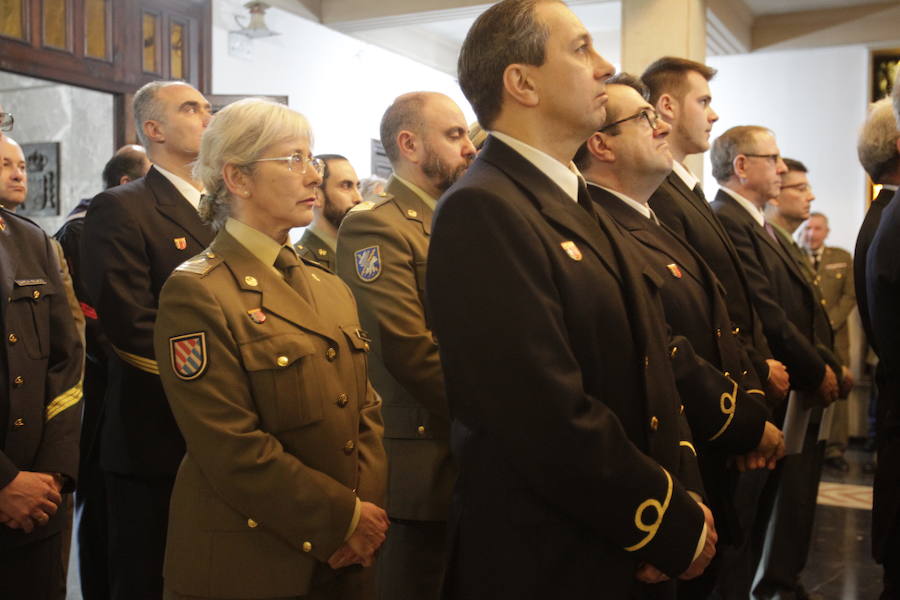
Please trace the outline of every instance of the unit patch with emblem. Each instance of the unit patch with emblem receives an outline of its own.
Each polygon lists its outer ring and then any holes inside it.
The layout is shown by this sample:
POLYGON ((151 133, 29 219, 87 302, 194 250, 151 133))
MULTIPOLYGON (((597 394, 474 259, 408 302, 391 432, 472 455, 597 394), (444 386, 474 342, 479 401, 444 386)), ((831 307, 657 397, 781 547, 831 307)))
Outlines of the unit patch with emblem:
POLYGON ((169 338, 172 367, 175 373, 180 379, 188 381, 198 378, 204 373, 208 363, 208 358, 206 349, 205 332, 198 332, 169 338))
POLYGON ((372 282, 380 276, 382 268, 379 245, 357 250, 354 254, 357 275, 363 282, 372 282))

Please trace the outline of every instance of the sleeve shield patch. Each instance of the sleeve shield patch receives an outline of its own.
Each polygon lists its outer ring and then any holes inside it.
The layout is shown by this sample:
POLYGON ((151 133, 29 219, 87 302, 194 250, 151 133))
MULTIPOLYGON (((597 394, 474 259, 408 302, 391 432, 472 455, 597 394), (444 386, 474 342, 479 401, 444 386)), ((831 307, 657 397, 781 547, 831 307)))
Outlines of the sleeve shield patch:
POLYGON ((197 379, 205 372, 208 362, 205 336, 205 332, 198 332, 170 338, 170 351, 172 367, 176 375, 181 379, 187 381, 197 379))
POLYGON ((373 246, 358 250, 354 254, 357 275, 363 282, 372 282, 380 276, 382 268, 379 246, 373 246))

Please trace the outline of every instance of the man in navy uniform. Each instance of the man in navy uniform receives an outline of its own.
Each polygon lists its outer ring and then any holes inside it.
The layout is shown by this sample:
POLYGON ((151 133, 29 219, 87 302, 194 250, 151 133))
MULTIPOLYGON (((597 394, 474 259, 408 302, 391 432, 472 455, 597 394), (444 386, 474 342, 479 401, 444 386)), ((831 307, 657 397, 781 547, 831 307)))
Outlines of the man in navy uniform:
POLYGON ((594 51, 590 34, 564 3, 550 0, 504 0, 485 10, 469 31, 459 57, 460 84, 489 137, 467 172, 442 197, 436 211, 429 251, 426 296, 433 330, 438 340, 452 423, 451 444, 460 468, 451 509, 444 597, 465 599, 627 597, 643 593, 645 582, 700 575, 714 555, 716 536, 711 511, 688 492, 702 492, 692 441, 680 408, 656 286, 664 282, 634 258, 638 251, 605 214, 595 212, 584 184, 570 162, 577 149, 605 121, 606 83, 614 68, 594 51))
POLYGON ((149 82, 134 95, 135 126, 152 165, 145 178, 101 192, 92 201, 85 220, 82 242, 81 276, 87 295, 114 353, 109 358, 109 376, 101 438, 100 462, 105 475, 108 502, 110 595, 114 600, 162 597, 162 571, 170 495, 185 446, 162 389, 153 346, 153 332, 161 287, 176 266, 202 251, 214 238, 211 229, 202 223, 197 212, 202 188, 192 177, 191 164, 198 154, 201 136, 211 117, 210 104, 196 89, 182 82, 149 82))

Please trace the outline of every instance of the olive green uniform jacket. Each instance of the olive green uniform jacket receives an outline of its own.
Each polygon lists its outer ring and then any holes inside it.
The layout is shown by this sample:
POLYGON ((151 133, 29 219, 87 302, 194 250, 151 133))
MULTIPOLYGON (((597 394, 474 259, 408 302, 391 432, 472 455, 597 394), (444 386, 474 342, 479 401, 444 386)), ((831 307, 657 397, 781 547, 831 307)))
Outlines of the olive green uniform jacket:
POLYGON ((155 348, 167 397, 188 449, 177 475, 171 503, 164 575, 167 588, 184 595, 207 597, 284 597, 301 595, 335 575, 325 562, 346 541, 358 498, 383 506, 385 467, 379 399, 367 379, 367 336, 360 329, 353 297, 337 276, 305 260, 302 270, 309 283, 313 304, 298 295, 272 267, 263 263, 226 231, 220 232, 207 251, 178 267, 163 287, 155 332, 155 348), (191 365, 182 358, 186 341, 194 341, 191 365))
POLYGON ((849 366, 850 362, 849 353, 849 339, 848 318, 856 304, 855 286, 853 276, 853 259, 849 252, 843 249, 835 247, 825 247, 823 251, 816 273, 816 281, 825 302, 825 307, 832 327, 834 331, 834 346, 835 352, 842 365, 849 366))
POLYGON ((385 445, 389 461, 388 512, 392 518, 426 521, 442 521, 448 519, 450 495, 458 473, 449 450, 449 414, 437 343, 429 325, 424 299, 426 264, 433 212, 417 194, 393 176, 387 184, 384 197, 375 203, 362 203, 348 213, 339 229, 337 267, 338 274, 350 287, 359 302, 361 322, 373 338, 371 369, 371 380, 384 401, 385 445), (374 258, 378 260, 368 265, 358 266, 357 262, 374 258))
POLYGON ((332 271, 335 271, 335 252, 323 239, 310 229, 306 229, 298 243, 294 247, 298 255, 318 263, 332 271))

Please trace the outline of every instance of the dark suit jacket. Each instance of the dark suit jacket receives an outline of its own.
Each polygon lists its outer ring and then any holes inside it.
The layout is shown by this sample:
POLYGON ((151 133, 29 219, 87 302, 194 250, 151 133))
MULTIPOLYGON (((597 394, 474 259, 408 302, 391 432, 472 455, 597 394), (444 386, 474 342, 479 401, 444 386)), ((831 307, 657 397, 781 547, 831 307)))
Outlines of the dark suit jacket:
POLYGON ((761 439, 768 413, 758 379, 749 370, 749 361, 742 345, 730 328, 730 321, 718 280, 698 255, 671 231, 647 218, 604 189, 590 185, 591 198, 608 213, 637 242, 643 259, 665 282, 659 290, 667 321, 674 337, 671 354, 678 387, 697 446, 704 483, 722 541, 734 542, 740 537, 736 511, 732 501, 737 471, 726 466, 729 455, 746 453, 755 448, 761 439))
POLYGON ((787 366, 793 389, 812 392, 817 389, 824 375, 826 362, 820 354, 815 333, 815 310, 822 310, 816 299, 815 291, 795 260, 788 253, 781 243, 771 237, 765 229, 740 205, 728 194, 720 190, 711 206, 735 245, 746 273, 754 306, 762 321, 765 334, 775 357, 787 366))
MULTIPOLYGON (((78 471, 78 450, 81 413, 83 345, 76 330, 61 278, 56 252, 49 239, 37 225, 0 208, 0 298, 7 298, 0 305, 4 338, 0 347, 0 380, 3 388, 0 399, 0 489, 9 484, 21 470, 63 474, 65 492, 73 491, 78 471)), ((67 517, 62 506, 46 525, 37 527, 29 534, 0 525, 0 550, 42 539, 62 530, 67 517)))
POLYGON ((873 547, 875 559, 881 562, 884 558, 885 542, 898 534, 900 525, 900 309, 900 206, 896 198, 885 209, 866 258, 866 287, 870 321, 878 351, 883 379, 879 384, 878 462, 873 491, 873 547))
POLYGON ((387 183, 385 196, 374 203, 362 203, 349 212, 340 226, 336 271, 353 292, 358 302, 361 322, 372 338, 371 380, 383 401, 385 448, 389 459, 388 513, 393 518, 424 521, 446 521, 449 511, 450 499, 457 472, 449 447, 450 422, 438 348, 425 311, 426 264, 433 211, 409 188, 393 176, 387 183), (374 279, 364 281, 357 271, 356 252, 373 247, 379 248, 380 272, 374 279))
POLYGON ((442 198, 435 216, 428 261, 427 300, 440 349, 453 425, 453 448, 461 469, 451 510, 450 553, 445 592, 447 598, 578 598, 598 594, 622 599, 637 586, 633 572, 643 560, 674 576, 690 565, 702 527, 702 515, 679 479, 680 473, 696 481, 696 463, 674 383, 658 295, 661 277, 633 261, 635 249, 606 215, 595 215, 584 188, 578 205, 525 158, 491 136, 468 171, 442 198))
POLYGON ((202 224, 196 211, 168 180, 152 167, 144 178, 102 192, 93 199, 85 220, 82 248, 82 279, 92 306, 96 309, 104 332, 116 353, 109 361, 109 379, 101 437, 101 465, 106 470, 124 474, 173 477, 184 453, 184 443, 163 392, 153 346, 153 332, 161 288, 174 268, 206 247, 213 238, 212 229, 202 224))
POLYGON ((725 300, 730 317, 735 326, 760 380, 764 382, 768 379, 768 367, 765 361, 773 356, 764 334, 761 322, 753 307, 749 285, 738 253, 731 239, 707 202, 687 187, 678 175, 672 171, 649 200, 649 204, 661 222, 668 226, 699 253, 721 282, 725 292, 725 300))
POLYGON ((864 329, 869 343, 876 352, 878 352, 876 337, 872 328, 869 312, 867 287, 866 267, 867 257, 870 246, 881 221, 882 213, 892 200, 900 195, 900 189, 896 192, 883 188, 872 203, 867 212, 859 231, 855 247, 853 263, 855 288, 858 308, 864 329))

